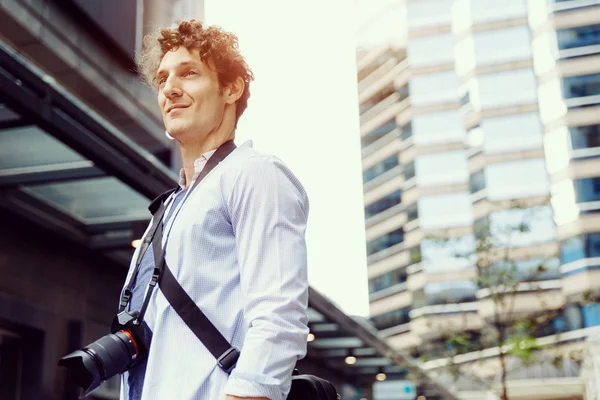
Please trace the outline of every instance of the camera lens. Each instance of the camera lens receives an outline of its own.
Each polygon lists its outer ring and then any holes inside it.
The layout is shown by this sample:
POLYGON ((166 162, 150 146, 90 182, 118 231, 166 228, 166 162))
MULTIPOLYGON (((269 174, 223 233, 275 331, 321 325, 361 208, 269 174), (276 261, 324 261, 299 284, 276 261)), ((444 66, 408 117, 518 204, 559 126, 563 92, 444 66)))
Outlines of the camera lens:
POLYGON ((131 365, 139 356, 139 349, 133 335, 128 330, 122 330, 112 334, 107 335, 87 346, 83 350, 78 350, 62 358, 59 362, 59 366, 64 366, 68 368, 70 376, 74 383, 84 389, 86 395, 96 389, 101 383, 115 375, 123 372, 129 369, 131 365))

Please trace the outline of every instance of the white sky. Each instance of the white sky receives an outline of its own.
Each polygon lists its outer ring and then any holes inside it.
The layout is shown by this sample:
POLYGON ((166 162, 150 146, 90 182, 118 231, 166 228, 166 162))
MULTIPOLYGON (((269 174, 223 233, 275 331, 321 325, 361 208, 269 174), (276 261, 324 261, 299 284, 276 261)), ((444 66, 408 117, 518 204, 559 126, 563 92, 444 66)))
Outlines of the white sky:
POLYGON ((255 75, 248 108, 241 120, 236 137, 238 144, 250 138, 259 151, 276 155, 286 163, 303 183, 308 193, 311 206, 307 234, 310 284, 328 297, 348 314, 368 316, 368 301, 361 158, 360 148, 355 57, 353 3, 349 0, 317 0, 295 1, 269 0, 205 0, 205 23, 218 25, 236 34, 240 41, 240 47, 255 75))

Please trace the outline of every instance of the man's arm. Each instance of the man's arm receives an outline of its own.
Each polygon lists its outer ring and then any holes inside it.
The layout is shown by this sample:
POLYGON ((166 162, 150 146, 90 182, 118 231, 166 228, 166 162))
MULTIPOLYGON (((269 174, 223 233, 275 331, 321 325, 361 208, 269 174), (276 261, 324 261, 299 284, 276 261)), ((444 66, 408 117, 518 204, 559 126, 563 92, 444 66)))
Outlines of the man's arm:
POLYGON ((248 398, 279 400, 285 399, 290 389, 292 372, 297 360, 306 354, 308 286, 305 234, 308 211, 308 200, 303 188, 286 166, 275 157, 255 156, 245 162, 233 187, 228 203, 232 226, 236 240, 237 252, 244 305, 244 317, 248 328, 238 362, 231 374, 225 389, 227 395, 248 398))

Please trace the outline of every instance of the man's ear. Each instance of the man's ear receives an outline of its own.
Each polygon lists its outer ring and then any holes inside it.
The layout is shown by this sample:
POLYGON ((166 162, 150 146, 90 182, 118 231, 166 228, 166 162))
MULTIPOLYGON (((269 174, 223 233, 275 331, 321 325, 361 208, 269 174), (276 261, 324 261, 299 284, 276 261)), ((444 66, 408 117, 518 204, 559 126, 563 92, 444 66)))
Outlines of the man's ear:
POLYGON ((244 91, 245 83, 242 77, 237 77, 234 81, 227 85, 224 90, 224 94, 226 101, 226 103, 230 104, 234 104, 242 95, 244 91))

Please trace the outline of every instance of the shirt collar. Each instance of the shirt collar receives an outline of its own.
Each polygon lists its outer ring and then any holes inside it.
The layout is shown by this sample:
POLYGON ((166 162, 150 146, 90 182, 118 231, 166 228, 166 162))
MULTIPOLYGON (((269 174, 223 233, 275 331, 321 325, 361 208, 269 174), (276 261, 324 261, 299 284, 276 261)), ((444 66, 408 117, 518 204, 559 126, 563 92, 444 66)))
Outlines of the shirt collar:
MULTIPOLYGON (((194 175, 192 180, 193 182, 203 169, 210 158, 216 151, 215 149, 202 154, 199 158, 194 161, 194 175)), ((183 189, 187 188, 186 187, 185 171, 182 167, 179 174, 179 186, 183 189)), ((252 140, 247 140, 239 147, 248 147, 252 148, 253 144, 252 140)))
MULTIPOLYGON (((204 168, 206 164, 210 158, 216 151, 215 149, 202 154, 199 158, 194 161, 194 175, 191 181, 194 181, 204 168)), ((185 171, 182 167, 179 174, 179 185, 182 189, 186 189, 186 182, 185 171)))

